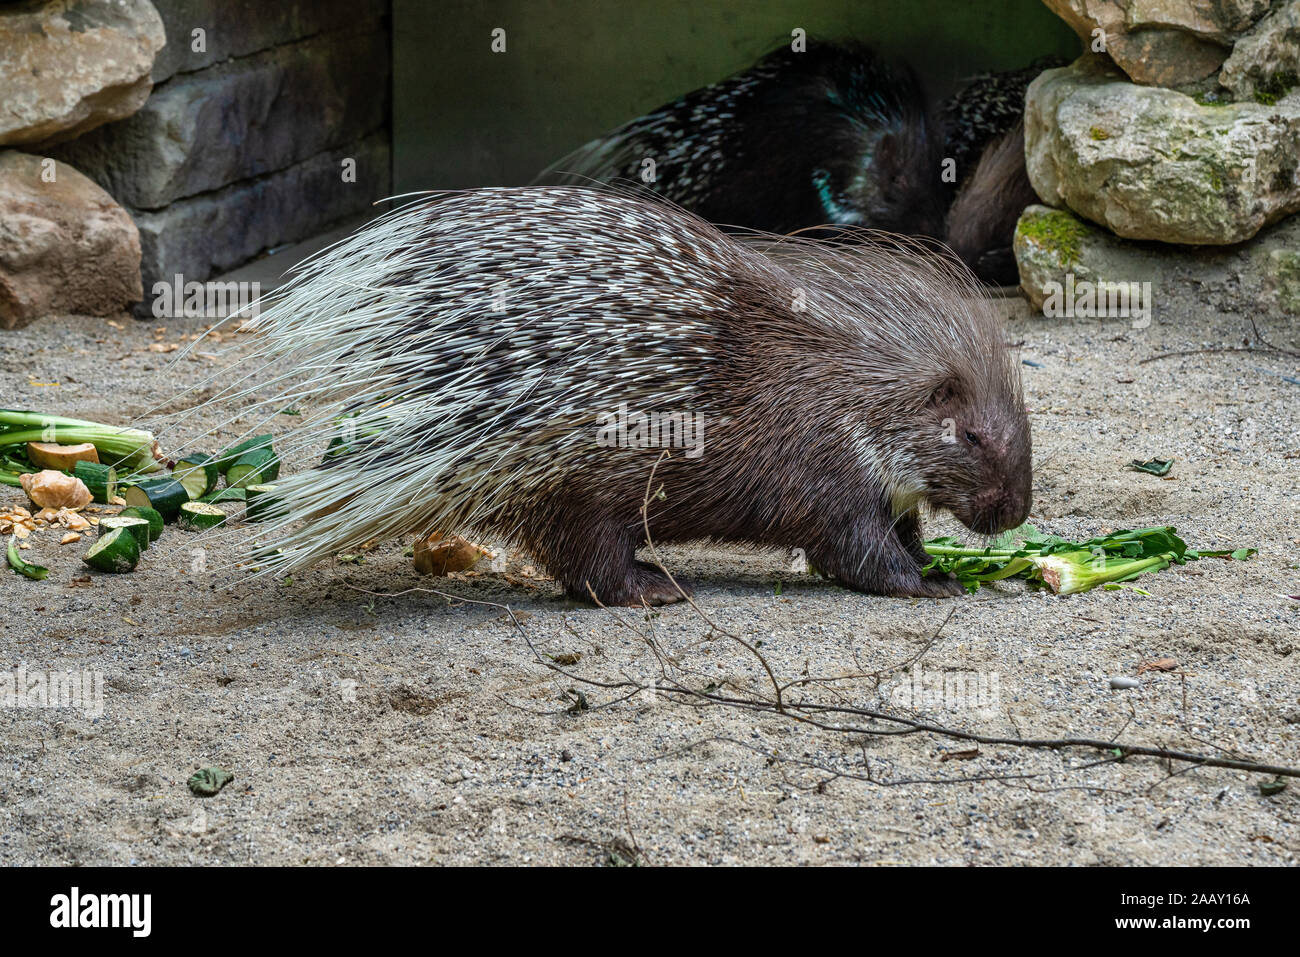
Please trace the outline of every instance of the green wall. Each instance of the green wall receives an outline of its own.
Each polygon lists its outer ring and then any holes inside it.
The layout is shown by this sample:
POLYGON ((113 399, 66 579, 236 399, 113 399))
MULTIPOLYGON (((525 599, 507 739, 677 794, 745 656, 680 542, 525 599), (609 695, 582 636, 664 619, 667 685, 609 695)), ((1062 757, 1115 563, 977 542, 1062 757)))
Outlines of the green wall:
POLYGON ((544 166, 596 135, 684 93, 743 68, 801 27, 814 37, 854 37, 914 65, 933 94, 943 96, 974 71, 1020 67, 1045 53, 1075 56, 1080 46, 1073 33, 1038 0, 779 0, 746 3, 742 0, 494 0, 393 0, 394 118, 394 191, 526 183, 544 166), (491 52, 492 30, 506 30, 506 53, 491 52))

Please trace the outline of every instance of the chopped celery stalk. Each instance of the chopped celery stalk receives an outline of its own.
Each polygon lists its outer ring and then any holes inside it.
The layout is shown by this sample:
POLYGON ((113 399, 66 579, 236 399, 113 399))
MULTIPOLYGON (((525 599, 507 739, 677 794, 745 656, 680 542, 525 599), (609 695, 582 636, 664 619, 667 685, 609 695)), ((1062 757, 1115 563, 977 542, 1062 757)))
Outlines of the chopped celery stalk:
POLYGON ((155 439, 151 433, 143 430, 116 427, 90 421, 50 415, 34 411, 0 410, 0 446, 25 444, 29 442, 53 442, 60 445, 72 445, 89 442, 95 446, 104 464, 123 465, 137 472, 146 473, 161 470, 162 466, 155 456, 155 439))

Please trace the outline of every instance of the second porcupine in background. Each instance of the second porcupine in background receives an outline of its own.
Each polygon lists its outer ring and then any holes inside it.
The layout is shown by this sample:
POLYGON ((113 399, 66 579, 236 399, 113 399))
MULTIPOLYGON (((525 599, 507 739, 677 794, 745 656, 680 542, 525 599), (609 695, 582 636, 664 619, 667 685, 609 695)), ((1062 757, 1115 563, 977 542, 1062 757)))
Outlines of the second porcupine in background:
POLYGON ((1016 285, 1020 280, 1013 248, 1015 226, 1026 207, 1039 201, 1026 172, 1023 122, 1016 122, 1010 130, 991 142, 978 157, 975 169, 966 179, 949 209, 946 223, 945 242, 982 281, 996 285, 1016 285))
POLYGON ((285 513, 258 529, 263 573, 283 571, 374 540, 435 530, 500 536, 530 549, 573 597, 613 604, 665 603, 681 597, 676 584, 634 554, 645 541, 641 510, 649 489, 648 526, 656 544, 705 539, 803 550, 815 567, 857 590, 891 595, 946 596, 962 592, 953 579, 925 577, 918 508, 928 502, 985 535, 1020 524, 1030 507, 1030 438, 1017 369, 1005 346, 1001 324, 964 270, 903 240, 866 240, 846 246, 771 237, 782 253, 771 257, 666 203, 604 190, 524 187, 435 194, 385 216, 308 262, 258 319, 252 378, 273 366, 283 373, 248 388, 263 398, 241 412, 255 432, 289 402, 303 409, 302 423, 276 445, 317 455, 343 424, 345 443, 312 469, 280 477, 276 494, 285 513), (684 433, 630 429, 612 442, 601 439, 615 410, 631 415, 690 416, 696 443, 674 443, 684 433))
POLYGON ((594 140, 553 164, 535 180, 540 185, 587 185, 622 182, 640 184, 712 223, 784 233, 827 224, 863 227, 940 238, 948 196, 939 181, 940 141, 928 120, 924 96, 914 76, 904 68, 889 65, 861 44, 817 42, 800 53, 785 45, 742 72, 685 95, 594 140))
POLYGON ((1029 85, 1042 71, 1066 65, 1067 60, 1048 55, 1019 70, 977 74, 941 105, 937 113, 944 137, 944 156, 954 161, 957 174, 952 201, 947 213, 943 239, 982 281, 999 285, 1014 285, 1020 280, 1012 249, 1016 223, 1026 206, 1039 202, 1026 172, 1023 120, 1025 95, 1029 85))
POLYGON ((1014 226, 1024 208, 1037 200, 1025 171, 1022 120, 1026 87, 1042 71, 1068 62, 1056 56, 1042 57, 1024 69, 977 74, 940 106, 932 120, 920 85, 906 68, 889 65, 861 44, 817 41, 801 53, 784 46, 738 74, 685 95, 594 140, 553 164, 536 181, 543 184, 639 183, 715 224, 789 233, 822 225, 859 226, 943 239, 983 281, 1004 286, 1019 282, 1012 248, 1014 226), (957 182, 943 183, 941 160, 954 160, 957 182))

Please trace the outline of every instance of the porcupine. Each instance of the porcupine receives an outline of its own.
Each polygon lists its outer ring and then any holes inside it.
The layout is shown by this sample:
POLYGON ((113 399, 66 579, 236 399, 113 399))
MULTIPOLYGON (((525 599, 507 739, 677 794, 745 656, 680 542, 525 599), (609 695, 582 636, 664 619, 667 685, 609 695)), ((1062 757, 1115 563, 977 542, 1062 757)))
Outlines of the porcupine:
POLYGON ((432 529, 497 535, 530 549, 573 597, 613 604, 665 603, 681 596, 664 572, 634 557, 645 538, 641 514, 653 468, 654 487, 646 517, 655 544, 699 539, 801 549, 818 569, 856 590, 892 595, 947 596, 962 590, 952 578, 924 577, 918 506, 947 508, 973 530, 990 534, 1023 522, 1030 504, 1030 438, 1017 369, 973 277, 900 237, 879 237, 846 245, 773 237, 784 249, 777 260, 662 201, 607 190, 523 187, 436 194, 402 207, 310 260, 254 323, 263 335, 248 382, 275 363, 288 370, 248 389, 267 396, 244 412, 271 417, 288 402, 304 410, 302 424, 276 444, 285 450, 320 446, 341 420, 351 425, 344 453, 276 483, 286 514, 258 534, 273 549, 260 558, 265 572, 292 568, 373 539, 432 529), (703 416, 702 453, 598 444, 599 415, 618 409, 703 416))
POLYGON ((646 185, 656 193, 715 224, 786 233, 832 223, 940 238, 948 195, 940 182, 940 138, 933 132, 919 84, 906 68, 890 66, 861 44, 812 41, 802 53, 785 46, 766 55, 753 66, 719 82, 691 92, 584 145, 539 174, 537 185, 586 185, 624 180, 642 183, 643 162, 654 161, 654 180, 646 185))
POLYGON ((1039 201, 1026 173, 1023 121, 1025 95, 1029 84, 1044 70, 1066 65, 1066 59, 1048 55, 1019 70, 978 74, 940 106, 937 114, 944 139, 944 156, 954 160, 958 176, 954 197, 946 215, 944 237, 947 244, 983 281, 1004 286, 1019 282, 1012 246, 1015 225, 1026 206, 1039 201))
POLYGON ((732 77, 692 92, 589 143, 553 164, 535 182, 554 185, 639 180, 645 159, 655 161, 653 190, 714 223, 789 233, 828 224, 865 226, 942 239, 984 282, 1005 285, 1019 281, 1011 245, 1015 222, 1024 208, 1037 200, 1025 170, 1022 119, 1026 87, 1043 70, 1066 64, 1063 58, 1048 55, 1019 70, 981 73, 941 104, 931 120, 920 85, 906 67, 888 65, 861 44, 817 42, 800 54, 784 46, 732 77), (954 159, 959 181, 946 185, 941 178, 941 158, 954 159))

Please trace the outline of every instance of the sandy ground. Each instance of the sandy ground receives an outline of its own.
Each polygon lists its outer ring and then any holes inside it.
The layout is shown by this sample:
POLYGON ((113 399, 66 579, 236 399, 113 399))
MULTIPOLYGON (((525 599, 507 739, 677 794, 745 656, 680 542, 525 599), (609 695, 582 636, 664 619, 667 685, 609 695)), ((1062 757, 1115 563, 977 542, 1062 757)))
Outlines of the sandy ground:
MULTIPOLYGON (((766 680, 753 656, 683 605, 641 616, 570 605, 518 555, 506 571, 453 581, 419 578, 397 542, 364 554, 364 563, 321 566, 279 583, 197 566, 194 535, 171 526, 130 576, 87 575, 75 546, 40 533, 24 555, 53 569, 42 583, 3 573, 0 669, 101 671, 104 713, 32 708, 0 709, 0 864, 405 863, 598 864, 637 857, 646 863, 1293 864, 1300 846, 1300 783, 1263 797, 1260 775, 1141 760, 1101 764, 1098 753, 984 746, 973 759, 944 760, 969 744, 926 734, 874 737, 819 730, 779 717, 584 687, 590 711, 569 715, 567 689, 583 687, 542 667, 499 606, 449 602, 429 592, 377 599, 360 592, 432 587, 514 608, 531 643, 548 656, 581 655, 572 672, 605 681, 653 679, 659 666, 639 632, 651 627, 680 681, 761 695, 766 680), (195 798, 185 782, 198 766, 227 767, 236 780, 214 799, 195 798)), ((935 723, 1001 736, 1113 738, 1300 766, 1300 683, 1296 682, 1300 603, 1278 595, 1300 592, 1300 388, 1296 361, 1268 354, 1200 355, 1139 365, 1154 352, 1242 342, 1246 319, 1192 300, 1168 306, 1148 330, 1117 320, 1046 321, 1009 302, 1009 338, 1024 341, 1025 381, 1035 434, 1034 520, 1049 531, 1080 538, 1118 527, 1173 523, 1194 547, 1260 546, 1250 562, 1205 561, 1144 579, 1150 598, 1127 590, 1055 597, 1011 585, 944 602, 865 597, 789 569, 790 556, 709 548, 667 550, 668 565, 697 581, 699 607, 720 626, 757 643, 780 679, 881 672, 918 656, 924 688, 948 677, 949 695, 914 696, 914 670, 810 684, 792 693, 923 717, 935 723), (1107 678, 1173 656, 1187 676, 1147 672, 1137 690, 1110 691, 1107 678), (1123 470, 1130 458, 1175 457, 1168 480, 1123 470)), ((211 365, 148 352, 156 334, 149 323, 70 317, 0 335, 0 404, 114 421, 132 420, 211 365)), ((1295 348, 1294 326, 1261 321, 1263 335, 1295 348)), ((232 558, 231 545, 209 546, 207 568, 232 558)), ((169 321, 160 342, 201 325, 169 321)), ((931 532, 958 531, 940 517, 931 532)))

